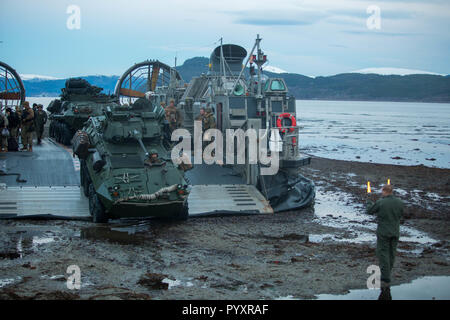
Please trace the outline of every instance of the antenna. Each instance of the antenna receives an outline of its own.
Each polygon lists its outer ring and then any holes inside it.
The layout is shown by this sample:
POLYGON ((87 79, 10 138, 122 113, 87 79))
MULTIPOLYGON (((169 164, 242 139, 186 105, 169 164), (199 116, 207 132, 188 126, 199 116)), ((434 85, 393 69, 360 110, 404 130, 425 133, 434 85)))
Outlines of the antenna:
POLYGON ((220 49, 221 59, 220 70, 221 76, 223 72, 223 74, 224 78, 226 76, 225 63, 225 61, 223 51, 223 39, 221 36, 220 41, 220 49))

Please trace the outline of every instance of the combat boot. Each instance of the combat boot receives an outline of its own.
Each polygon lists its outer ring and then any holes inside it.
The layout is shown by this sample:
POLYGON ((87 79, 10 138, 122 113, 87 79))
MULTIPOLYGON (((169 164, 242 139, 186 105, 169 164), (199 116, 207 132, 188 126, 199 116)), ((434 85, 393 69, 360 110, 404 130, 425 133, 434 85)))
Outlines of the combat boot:
POLYGON ((387 283, 383 281, 381 281, 381 292, 378 298, 378 300, 392 300, 391 292, 390 291, 390 287, 389 283, 387 283))

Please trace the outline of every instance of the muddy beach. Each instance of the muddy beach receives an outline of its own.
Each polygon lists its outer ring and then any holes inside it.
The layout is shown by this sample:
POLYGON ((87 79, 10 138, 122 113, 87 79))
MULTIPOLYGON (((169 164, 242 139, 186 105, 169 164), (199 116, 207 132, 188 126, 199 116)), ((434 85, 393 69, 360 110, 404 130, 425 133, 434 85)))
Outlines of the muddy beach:
POLYGON ((311 166, 302 169, 302 173, 315 181, 317 189, 316 206, 301 211, 264 215, 193 218, 185 222, 171 222, 156 220, 116 220, 102 226, 84 221, 33 220, 0 220, 0 299, 315 299, 318 294, 346 294, 349 290, 366 288, 367 266, 378 263, 375 257, 375 222, 373 217, 364 214, 364 205, 367 198, 365 184, 369 179, 375 192, 389 178, 396 189, 396 194, 407 203, 393 279, 393 285, 404 284, 425 276, 450 276, 449 261, 450 170, 415 166, 411 167, 313 158, 311 166), (66 282, 69 265, 78 265, 81 272, 81 290, 68 290, 66 282))

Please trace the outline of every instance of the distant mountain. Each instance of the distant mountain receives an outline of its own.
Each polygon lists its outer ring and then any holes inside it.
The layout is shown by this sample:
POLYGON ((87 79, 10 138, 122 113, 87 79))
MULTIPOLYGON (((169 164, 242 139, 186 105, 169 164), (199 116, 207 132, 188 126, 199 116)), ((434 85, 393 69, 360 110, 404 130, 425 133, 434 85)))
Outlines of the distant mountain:
MULTIPOLYGON (((66 79, 48 80, 44 78, 33 78, 29 80, 25 80, 22 78, 25 88, 27 96, 45 96, 52 97, 59 96, 61 92, 61 88, 64 88, 66 79)), ((98 86, 103 88, 103 93, 113 93, 117 82, 120 76, 112 76, 94 75, 89 76, 81 76, 93 85, 98 86)))
POLYGON ((402 75, 400 76, 408 75, 425 74, 438 75, 442 75, 444 74, 440 74, 421 70, 408 69, 402 68, 383 67, 381 68, 367 68, 359 70, 353 71, 351 73, 373 74, 386 75, 402 75))
POLYGON ((42 75, 30 74, 20 74, 20 78, 23 80, 56 80, 61 79, 55 77, 42 75))
MULTIPOLYGON (((282 73, 280 68, 272 67, 265 67, 265 74, 270 77, 279 77, 285 79, 290 91, 297 99, 316 100, 356 100, 379 101, 406 101, 429 102, 450 102, 450 76, 430 74, 414 74, 419 70, 381 68, 385 70, 364 69, 353 73, 347 73, 323 77, 310 77, 293 73, 282 73), (376 73, 395 72, 407 75, 381 75, 376 73)), ((27 96, 56 96, 60 95, 60 89, 64 87, 65 79, 49 79, 43 75, 35 78, 23 79, 27 96)), ((187 83, 194 77, 208 72, 209 59, 204 57, 195 57, 185 61, 182 65, 176 68, 187 83)), ((119 76, 92 75, 82 77, 94 85, 104 88, 103 93, 113 93, 119 76)))
POLYGON ((288 73, 288 72, 280 68, 273 66, 269 66, 271 65, 263 67, 263 70, 266 72, 276 73, 279 74, 284 73, 288 73))

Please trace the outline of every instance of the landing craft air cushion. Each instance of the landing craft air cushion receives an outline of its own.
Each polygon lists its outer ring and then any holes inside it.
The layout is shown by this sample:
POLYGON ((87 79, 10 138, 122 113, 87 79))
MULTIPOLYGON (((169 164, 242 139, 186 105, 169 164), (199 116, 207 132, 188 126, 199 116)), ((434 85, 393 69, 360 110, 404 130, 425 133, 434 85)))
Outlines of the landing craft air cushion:
POLYGON ((243 47, 232 44, 221 45, 212 51, 208 73, 192 79, 188 84, 184 84, 182 78, 174 76, 176 70, 166 69, 166 81, 158 84, 154 81, 161 68, 160 61, 145 61, 132 67, 119 79, 115 92, 121 99, 135 99, 143 96, 158 105, 162 102, 168 104, 170 99, 175 99, 179 111, 183 114, 183 126, 194 136, 194 124, 201 107, 210 108, 219 129, 225 138, 227 130, 265 130, 268 142, 267 149, 279 153, 279 171, 273 175, 263 175, 264 164, 249 162, 249 141, 245 143, 245 164, 234 164, 216 165, 195 164, 194 169, 186 173, 185 178, 193 186, 189 199, 190 214, 208 211, 215 212, 233 211, 252 212, 243 208, 246 204, 248 209, 254 209, 260 212, 267 212, 268 206, 276 212, 302 208, 314 204, 315 194, 314 183, 299 173, 299 168, 310 163, 310 157, 299 153, 299 127, 296 123, 296 104, 295 97, 289 95, 287 86, 283 78, 269 78, 263 74, 263 66, 267 61, 267 57, 260 48, 260 40, 259 35, 244 65, 247 52, 243 47), (258 209, 250 205, 263 203, 264 210, 258 209), (248 199, 247 203, 239 202, 239 197, 248 199), (239 204, 230 209, 226 205, 239 204), (271 205, 261 202, 261 197, 271 205), (208 190, 213 190, 209 198, 208 190), (211 205, 207 205, 209 199, 211 205))

